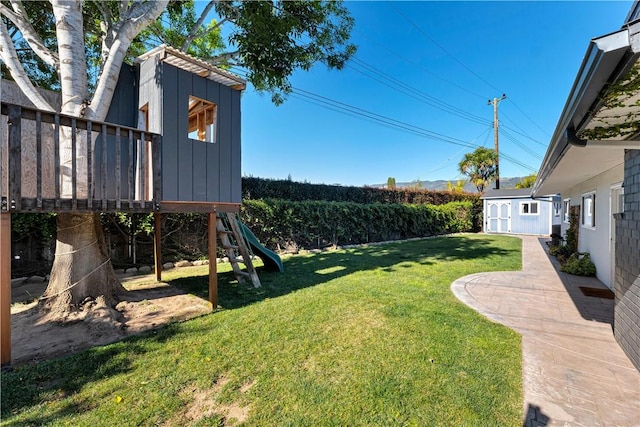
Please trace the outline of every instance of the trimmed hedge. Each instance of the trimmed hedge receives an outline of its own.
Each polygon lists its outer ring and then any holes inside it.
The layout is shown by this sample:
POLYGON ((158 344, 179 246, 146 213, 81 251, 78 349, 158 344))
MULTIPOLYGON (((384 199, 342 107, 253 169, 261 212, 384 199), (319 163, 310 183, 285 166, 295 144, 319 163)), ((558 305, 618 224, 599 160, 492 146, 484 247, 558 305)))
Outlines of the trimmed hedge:
POLYGON ((474 205, 471 201, 451 202, 440 206, 430 205, 388 204, 378 203, 368 204, 348 202, 305 201, 301 202, 276 199, 264 199, 262 200, 244 200, 242 210, 242 220, 266 246, 279 250, 290 250, 319 248, 336 245, 358 244, 372 242, 430 236, 451 233, 473 231, 475 211, 474 205))
POLYGON ((418 204, 443 205, 450 202, 471 200, 475 203, 480 204, 479 194, 409 189, 389 189, 369 187, 352 187, 333 185, 302 183, 286 180, 278 180, 249 177, 243 177, 242 182, 242 200, 279 199, 293 201, 300 201, 319 200, 341 202, 349 202, 369 204, 375 203, 418 204))

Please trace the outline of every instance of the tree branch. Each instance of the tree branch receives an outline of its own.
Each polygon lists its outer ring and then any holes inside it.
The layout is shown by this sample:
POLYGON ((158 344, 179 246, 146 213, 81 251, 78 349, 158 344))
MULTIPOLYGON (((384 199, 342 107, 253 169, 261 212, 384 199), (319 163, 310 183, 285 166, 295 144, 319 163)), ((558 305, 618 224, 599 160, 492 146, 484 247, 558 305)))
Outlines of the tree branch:
POLYGON ((234 58, 240 53, 238 49, 236 51, 224 53, 219 55, 214 56, 207 60, 207 62, 211 63, 212 65, 225 64, 230 60, 234 58))
POLYGON ((82 4, 67 0, 52 0, 53 11, 56 21, 56 35, 58 43, 58 53, 60 57, 60 80, 62 99, 61 112, 79 116, 82 110, 84 103, 88 97, 87 68, 84 39, 82 4))
POLYGON ((13 11, 0 2, 0 13, 10 19, 19 30, 24 38, 35 53, 46 63, 52 67, 57 71, 59 68, 59 60, 58 55, 47 48, 31 24, 27 13, 21 1, 17 0, 12 0, 13 11))
POLYGON ((22 91, 32 102, 36 108, 49 111, 56 111, 44 98, 33 85, 19 60, 13 42, 9 36, 6 26, 2 20, 0 20, 0 57, 7 67, 11 75, 22 91))
POLYGON ((202 13, 197 21, 191 30, 184 43, 181 50, 186 53, 189 47, 193 41, 196 36, 198 30, 202 25, 205 19, 209 12, 213 7, 217 0, 211 0, 205 7, 202 13))
POLYGON ((166 7, 168 0, 157 0, 159 1, 135 2, 129 7, 125 15, 121 15, 119 19, 109 31, 113 31, 113 42, 108 50, 108 54, 104 61, 103 70, 98 80, 96 88, 91 104, 87 109, 85 116, 94 120, 103 121, 107 114, 118 79, 124 58, 132 40, 145 28, 159 16, 166 7))

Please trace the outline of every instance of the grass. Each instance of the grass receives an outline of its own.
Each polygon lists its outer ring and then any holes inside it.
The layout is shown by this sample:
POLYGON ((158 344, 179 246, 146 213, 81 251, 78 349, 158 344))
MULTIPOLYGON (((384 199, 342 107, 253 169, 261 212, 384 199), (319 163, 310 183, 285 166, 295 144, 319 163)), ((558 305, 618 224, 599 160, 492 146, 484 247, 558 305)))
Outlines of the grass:
MULTIPOLYGON (((506 236, 463 235, 290 257, 285 260, 285 274, 259 272, 264 287, 257 289, 235 283, 230 271, 219 273, 221 310, 216 313, 62 359, 17 368, 2 374, 2 425, 192 425, 196 426, 244 424, 253 426, 344 425, 488 425, 516 425, 521 423, 522 386, 520 337, 512 331, 489 321, 457 301, 448 288, 456 278, 479 271, 513 270, 521 268, 521 240, 506 236)), ((206 296, 207 279, 205 267, 198 276, 180 277, 180 270, 166 274, 164 279, 197 295, 206 296)))

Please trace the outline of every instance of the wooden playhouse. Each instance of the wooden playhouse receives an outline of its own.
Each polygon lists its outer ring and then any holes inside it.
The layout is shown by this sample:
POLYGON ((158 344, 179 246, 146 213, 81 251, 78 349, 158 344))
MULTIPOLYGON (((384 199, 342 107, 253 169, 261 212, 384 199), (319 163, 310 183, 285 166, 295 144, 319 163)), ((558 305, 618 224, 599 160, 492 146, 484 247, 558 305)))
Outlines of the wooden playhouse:
MULTIPOLYGON (((241 203, 241 94, 246 82, 233 74, 166 46, 160 46, 139 57, 133 67, 124 65, 105 124, 33 108, 12 83, 3 81, 0 127, 0 260, 2 364, 10 363, 11 239, 11 213, 56 212, 134 212, 155 214, 155 269, 157 280, 161 278, 160 216, 164 213, 208 213, 209 258, 215 261, 218 237, 227 253, 239 282, 249 278, 257 287, 259 283, 241 227, 235 218, 241 203), (69 147, 61 147, 61 139, 72 139, 69 147), (246 268, 242 271, 238 262, 243 262, 246 268)), ((209 263, 209 298, 214 308, 217 304, 217 270, 214 261, 209 263)), ((45 95, 59 105, 56 94, 49 92, 45 95)), ((264 253, 275 260, 274 254, 264 253)))

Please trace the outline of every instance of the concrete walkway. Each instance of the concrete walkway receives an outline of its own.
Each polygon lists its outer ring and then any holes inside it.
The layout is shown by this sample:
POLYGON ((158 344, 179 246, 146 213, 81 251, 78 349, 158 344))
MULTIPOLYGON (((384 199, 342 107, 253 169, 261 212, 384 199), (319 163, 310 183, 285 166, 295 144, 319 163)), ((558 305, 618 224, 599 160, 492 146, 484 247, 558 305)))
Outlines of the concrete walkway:
POLYGON ((577 286, 606 287, 595 278, 585 278, 558 272, 556 259, 547 255, 545 240, 531 236, 523 236, 523 270, 518 272, 483 273, 466 276, 454 282, 451 287, 457 298, 492 320, 508 326, 522 335, 524 401, 523 426, 640 426, 640 374, 620 348, 613 336, 613 300, 584 296, 577 286))

